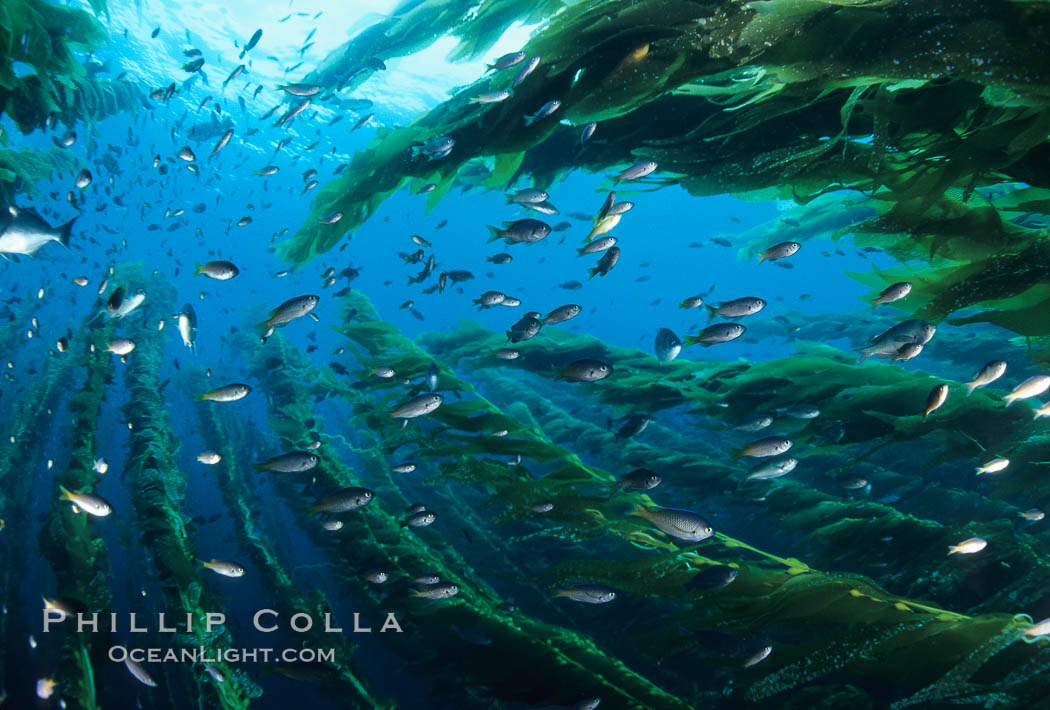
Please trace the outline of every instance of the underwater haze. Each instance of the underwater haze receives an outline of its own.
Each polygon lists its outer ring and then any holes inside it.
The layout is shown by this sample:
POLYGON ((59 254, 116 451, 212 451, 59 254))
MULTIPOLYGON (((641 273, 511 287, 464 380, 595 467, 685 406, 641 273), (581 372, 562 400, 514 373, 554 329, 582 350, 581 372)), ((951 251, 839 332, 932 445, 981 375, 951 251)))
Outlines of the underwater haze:
POLYGON ((0 0, 0 367, 0 707, 41 710, 310 708, 476 710, 843 710, 1049 707, 1050 630, 1050 280, 1050 3, 1031 0, 268 0, 245 2, 135 0, 0 0))

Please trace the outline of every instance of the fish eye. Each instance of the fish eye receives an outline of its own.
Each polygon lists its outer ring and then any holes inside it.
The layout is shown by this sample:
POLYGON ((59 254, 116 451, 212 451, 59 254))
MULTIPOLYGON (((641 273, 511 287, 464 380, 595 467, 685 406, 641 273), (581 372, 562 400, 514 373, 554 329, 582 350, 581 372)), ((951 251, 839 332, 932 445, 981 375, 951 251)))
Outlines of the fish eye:
POLYGON ((713 532, 713 527, 712 529, 709 525, 703 529, 704 534, 709 534, 713 532))

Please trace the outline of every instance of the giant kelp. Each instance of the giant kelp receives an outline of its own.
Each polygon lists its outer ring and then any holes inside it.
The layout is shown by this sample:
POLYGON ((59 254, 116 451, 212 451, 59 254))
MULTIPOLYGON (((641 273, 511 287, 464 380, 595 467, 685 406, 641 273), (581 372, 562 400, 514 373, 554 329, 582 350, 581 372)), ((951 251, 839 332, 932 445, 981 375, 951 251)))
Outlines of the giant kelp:
MULTIPOLYGON (((207 402, 200 402, 197 407, 206 442, 223 457, 217 467, 218 484, 223 501, 234 522, 240 549, 250 557, 262 574, 263 582, 277 599, 282 614, 310 613, 312 618, 323 618, 324 613, 331 613, 331 605, 320 590, 309 590, 295 580, 278 557, 247 495, 249 490, 247 478, 234 449, 234 442, 245 440, 244 424, 227 412, 207 402)), ((383 708, 391 705, 382 698, 354 665, 353 649, 345 636, 333 637, 323 631, 320 625, 311 626, 305 642, 320 648, 333 648, 337 657, 330 663, 342 681, 335 693, 341 702, 362 708, 383 708)))
MULTIPOLYGON (((50 431, 51 417, 69 380, 73 364, 73 358, 50 358, 44 362, 41 374, 14 406, 4 423, 4 437, 0 444, 0 490, 0 518, 4 532, 0 537, 0 582, 6 604, 25 603, 37 609, 35 596, 29 603, 22 588, 20 571, 26 567, 28 551, 32 549, 31 508, 24 503, 32 498, 30 494, 35 473, 41 465, 45 442, 50 431)), ((27 671, 23 658, 8 659, 8 650, 22 647, 27 631, 24 617, 0 613, 0 633, 5 641, 0 657, 3 673, 9 688, 27 671)))
MULTIPOLYGON (((344 518, 345 526, 338 536, 324 531, 316 522, 306 529, 315 542, 338 561, 337 567, 348 580, 355 580, 355 596, 371 610, 386 610, 393 599, 381 587, 363 586, 354 573, 378 564, 397 576, 410 577, 426 571, 458 584, 463 591, 453 600, 412 605, 413 635, 378 634, 378 640, 394 649, 401 658, 436 670, 428 676, 443 694, 453 694, 457 707, 491 707, 492 699, 539 701, 550 700, 559 694, 600 695, 634 706, 652 708, 686 708, 692 705, 667 693, 585 638, 564 629, 501 609, 499 595, 469 570, 449 544, 427 542, 424 537, 403 530, 395 513, 387 509, 391 495, 400 497, 402 506, 407 502, 390 479, 385 444, 369 434, 354 447, 365 471, 358 475, 332 453, 326 453, 317 473, 320 488, 332 490, 377 479, 386 483, 376 487, 377 502, 344 518), (443 646, 450 622, 476 629, 494 640, 486 646, 484 663, 472 654, 449 654, 443 646), (521 682, 519 663, 544 682, 536 685, 521 682), (353 537, 353 545, 339 542, 343 535, 353 537), (413 639, 423 637, 429 642, 421 644, 413 639)), ((314 407, 309 383, 321 384, 319 391, 329 390, 322 383, 333 375, 316 371, 280 337, 274 337, 254 357, 255 365, 272 404, 271 424, 287 448, 302 446, 314 437, 332 444, 314 407), (275 353, 284 366, 275 370, 265 364, 275 353), (299 372, 306 380, 290 379, 289 374, 299 372)), ((303 507, 300 494, 284 481, 280 487, 292 505, 303 507)), ((356 389, 336 385, 357 406, 365 404, 356 389)))
POLYGON ((568 3, 563 0, 486 0, 480 3, 475 0, 406 0, 393 9, 385 19, 365 29, 352 39, 334 50, 305 78, 306 82, 319 84, 334 92, 355 88, 373 73, 380 70, 377 61, 410 55, 428 47, 441 37, 451 34, 460 41, 449 57, 453 61, 475 58, 492 46, 507 28, 517 21, 532 24, 552 15, 568 3))
POLYGON ((502 77, 486 77, 405 128, 382 132, 367 152, 357 155, 345 173, 320 191, 308 222, 283 248, 285 256, 299 262, 331 247, 365 220, 387 196, 412 181, 437 183, 430 205, 446 193, 456 179, 501 188, 524 172, 543 185, 577 165, 596 171, 644 157, 658 160, 667 176, 696 194, 775 188, 784 197, 809 196, 844 187, 873 192, 920 214, 952 186, 966 190, 1020 176, 1039 182, 1034 166, 1045 151, 1047 80, 1043 67, 1028 60, 1050 18, 1044 8, 1028 3, 945 3, 919 8, 907 3, 768 2, 712 5, 656 0, 649 2, 578 3, 557 14, 530 41, 525 50, 544 58, 538 70, 508 101, 480 110, 466 103, 463 97, 502 85, 502 77), (554 120, 523 127, 521 118, 553 97, 563 102, 557 117, 576 125, 600 120, 599 137, 578 156, 575 131, 562 130, 554 120), (456 148, 437 162, 409 157, 411 145, 441 134, 456 139, 456 148), (346 215, 337 225, 316 226, 316 218, 337 209, 346 215), (463 169, 483 158, 489 161, 485 170, 463 169))
MULTIPOLYGON (((187 645, 211 650, 231 647, 232 636, 225 625, 207 632, 204 622, 207 614, 217 609, 203 576, 203 569, 187 530, 187 522, 182 513, 186 482, 175 462, 177 439, 170 427, 158 375, 164 343, 163 334, 152 327, 142 330, 133 358, 128 361, 124 376, 129 398, 123 409, 130 431, 128 456, 124 469, 129 479, 139 529, 157 575, 163 581, 164 603, 174 618, 193 617, 193 630, 185 634, 187 645)), ((225 660, 215 664, 226 679, 223 683, 207 682, 203 668, 183 669, 182 677, 207 706, 231 710, 245 708, 260 691, 242 669, 233 667, 225 660)), ((174 288, 162 280, 154 279, 147 284, 140 272, 137 278, 125 277, 128 287, 149 286, 149 297, 136 317, 155 324, 174 311, 174 288)))
MULTIPOLYGON (((90 516, 76 513, 56 492, 49 514, 38 536, 42 553, 50 562, 57 584, 54 596, 79 603, 92 612, 106 610, 110 605, 112 594, 106 561, 105 544, 90 516)), ((84 371, 84 382, 68 402, 68 409, 74 415, 69 463, 63 467, 57 481, 68 490, 91 493, 101 477, 94 467, 96 456, 97 422, 107 384, 114 370, 112 357, 105 347, 112 336, 114 321, 104 325, 98 323, 93 327, 86 323, 82 330, 88 337, 78 340, 81 367, 84 371)), ((109 634, 69 632, 65 638, 59 675, 72 692, 67 696, 76 708, 94 710, 100 706, 97 700, 94 667, 103 660, 110 641, 109 634)), ((59 357, 73 358, 72 352, 59 357)))
MULTIPOLYGON (((614 536, 661 554, 647 557, 564 560, 553 567, 549 575, 554 582, 600 581, 639 597, 682 598, 682 583, 714 561, 735 565, 742 571, 731 593, 705 597, 702 605, 686 606, 649 638, 661 659, 688 646, 674 628, 722 628, 746 635, 777 628, 792 629, 795 642, 779 647, 784 666, 748 692, 750 699, 761 699, 847 668, 854 678, 882 677, 914 692, 928 684, 943 696, 963 694, 963 686, 984 689, 984 681, 972 680, 977 670, 1002 678, 1009 663, 1000 654, 1027 620, 994 614, 970 618, 888 594, 860 575, 821 572, 795 559, 783 559, 718 532, 714 543, 681 547, 655 536, 616 513, 620 500, 586 493, 587 487, 612 484, 611 476, 564 449, 561 466, 538 477, 529 473, 529 465, 546 461, 552 442, 537 428, 507 427, 520 435, 508 446, 502 437, 465 436, 455 431, 464 423, 475 434, 508 420, 489 400, 466 401, 443 406, 428 417, 442 425, 406 435, 366 414, 370 427, 383 427, 386 449, 394 451, 410 439, 419 445, 415 457, 439 463, 439 479, 483 487, 499 504, 523 509, 536 500, 553 500, 555 508, 542 516, 549 534, 568 540, 594 540, 614 536), (837 653, 803 661, 816 639, 806 640, 805 630, 814 624, 825 630, 817 636, 826 644, 828 629, 835 629, 837 653), (522 465, 510 466, 482 456, 505 456, 516 451, 523 459, 522 465), (931 654, 940 661, 919 666, 912 662, 915 653, 931 654), (876 667, 864 660, 875 655, 882 659, 876 667), (865 625, 865 632, 850 628, 857 623, 865 625)), ((406 375, 421 374, 430 356, 381 321, 364 298, 355 293, 347 297, 352 320, 339 328, 356 343, 357 358, 365 368, 381 363, 406 375)), ((884 509, 884 514, 856 527, 918 532, 923 522, 884 509)), ((830 503, 827 499, 808 502, 813 517, 799 524, 800 529, 824 518, 825 534, 841 541, 850 521, 841 517, 837 530, 819 511, 830 503)), ((428 337, 429 342, 486 353, 484 341, 458 333, 455 341, 445 334, 428 337)), ((442 389, 478 398, 478 391, 442 368, 442 389)), ((1006 695, 1039 692, 1019 679, 1016 687, 997 689, 1006 695)), ((1027 589, 1029 600, 1039 599, 1039 590, 1027 589)), ((647 460, 659 466, 656 451, 647 460)), ((638 502, 651 502, 646 495, 637 495, 638 502)), ((562 347, 574 338, 560 338, 562 347)), ((858 548, 870 542, 860 537, 858 548)))

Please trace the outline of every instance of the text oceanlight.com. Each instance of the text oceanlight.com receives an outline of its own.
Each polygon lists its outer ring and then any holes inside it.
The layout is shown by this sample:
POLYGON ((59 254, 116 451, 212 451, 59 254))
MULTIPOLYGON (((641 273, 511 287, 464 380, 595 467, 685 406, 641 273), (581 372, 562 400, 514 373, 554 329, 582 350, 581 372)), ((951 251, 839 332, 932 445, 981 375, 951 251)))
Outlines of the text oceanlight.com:
POLYGON ((118 645, 110 648, 108 654, 110 660, 119 663, 129 660, 139 663, 157 663, 168 662, 191 663, 240 663, 249 662, 272 663, 294 663, 335 662, 335 648, 227 648, 221 649, 198 647, 166 648, 130 648, 118 645))

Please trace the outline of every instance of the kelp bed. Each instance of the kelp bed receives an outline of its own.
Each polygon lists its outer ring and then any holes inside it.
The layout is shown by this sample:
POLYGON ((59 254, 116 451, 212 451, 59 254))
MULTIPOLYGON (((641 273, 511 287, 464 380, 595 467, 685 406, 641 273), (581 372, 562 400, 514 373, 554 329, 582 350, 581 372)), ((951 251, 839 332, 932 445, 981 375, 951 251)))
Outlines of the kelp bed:
MULTIPOLYGON (((775 197, 806 202, 831 191, 850 190, 871 211, 835 232, 913 263, 901 271, 873 272, 859 278, 880 289, 905 277, 917 286, 906 306, 935 321, 974 305, 987 310, 952 322, 992 321, 1025 336, 1046 335, 1047 284, 1044 224, 1029 218, 1045 210, 1050 194, 1045 164, 1050 157, 1050 70, 1040 58, 1050 47, 1050 6, 1025 1, 908 3, 903 1, 773 0, 745 3, 704 3, 691 0, 614 0, 600 3, 574 2, 547 16, 523 49, 543 61, 508 101, 480 107, 467 98, 507 86, 512 71, 488 74, 406 126, 381 130, 369 149, 355 156, 347 170, 319 190, 306 223, 280 248, 287 259, 301 263, 338 245, 398 190, 434 184, 426 199, 431 207, 455 187, 505 190, 521 180, 545 189, 576 168, 602 173, 643 159, 659 162, 657 185, 678 184, 694 195, 733 193, 757 199, 775 197), (411 147, 440 135, 457 141, 451 153, 438 161, 411 157, 411 147), (525 127, 521 118, 554 97, 563 103, 553 118, 525 127), (593 120, 598 126, 593 138, 581 148, 580 127, 593 120), (336 210, 345 216, 333 225, 317 221, 336 210)), ((427 47, 457 17, 460 42, 450 59, 468 58, 487 46, 493 26, 528 20, 543 4, 519 3, 508 13, 504 4, 430 0, 407 5, 374 32, 363 33, 333 53, 316 80, 332 82, 370 57, 385 59, 427 47), (433 31, 417 31, 424 21, 433 31)))
MULTIPOLYGON (((203 441, 224 457, 215 470, 223 506, 234 524, 238 548, 280 610, 321 614, 338 606, 320 589, 311 589, 266 524, 262 509, 281 504, 324 558, 327 572, 365 615, 400 614, 405 634, 377 634, 373 640, 418 677, 433 701, 459 707, 557 703, 598 695, 613 707, 678 708, 748 704, 773 707, 900 707, 944 701, 955 704, 1030 703, 1046 690, 1041 675, 1050 663, 1043 645, 1018 643, 1031 618, 1020 613, 1041 607, 1047 572, 1038 552, 1043 536, 1034 529, 1011 532, 993 518, 969 523, 934 519, 962 496, 987 494, 929 485, 937 505, 929 518, 827 491, 828 474, 798 475, 765 489, 764 504, 801 555, 763 549, 745 535, 724 532, 698 545, 672 541, 626 513, 632 503, 747 506, 748 488, 735 492, 725 452, 657 423, 651 436, 607 446, 612 433, 567 409, 572 398, 593 396, 602 408, 626 413, 642 402, 660 420, 687 407, 695 416, 732 421, 765 407, 820 397, 833 404, 847 387, 858 406, 825 409, 849 434, 823 445, 814 422, 794 433, 804 466, 830 471, 864 465, 875 481, 900 475, 854 453, 881 438, 886 417, 899 432, 888 447, 922 435, 913 413, 928 376, 881 364, 857 368, 846 354, 818 345, 775 363, 657 362, 653 356, 551 328, 516 361, 499 361, 489 354, 503 338, 464 323, 456 334, 430 334, 418 345, 381 320, 363 294, 350 292, 340 326, 355 371, 349 376, 313 363, 278 332, 265 346, 246 334, 231 343, 246 359, 268 409, 268 433, 257 431, 227 404, 197 404, 203 441), (981 594, 959 593, 960 578, 975 571, 943 555, 946 545, 978 533, 994 541, 982 566, 1003 563, 1024 572, 981 594), (301 475, 273 474, 263 490, 240 442, 267 441, 262 450, 294 450, 319 440, 321 461, 306 489, 301 475), (405 396, 402 378, 417 382, 434 361, 446 402, 434 413, 403 428, 385 413, 405 396), (618 362, 618 375, 568 396, 548 379, 554 362, 582 355, 618 362), (375 502, 341 517, 343 530, 330 532, 304 510, 318 496, 354 484, 375 490, 375 502), (605 583, 621 595, 596 619, 583 605, 568 607, 550 597, 553 588, 583 582, 605 583), (615 490, 614 467, 632 459, 665 474, 665 483, 650 495, 615 490), (459 596, 439 601, 412 599, 404 580, 433 573, 462 587, 459 596), (725 590, 700 594, 685 585, 712 563, 732 565, 740 574, 725 590), (443 513, 430 528, 403 529, 403 510, 419 499, 443 513), (369 585, 360 574, 379 566, 392 576, 387 585, 369 585), (752 669, 739 667, 764 643, 774 654, 752 669), (449 632, 452 626, 482 635, 489 643, 478 647, 449 632), (876 541, 890 535, 910 552, 892 557, 876 541), (384 381, 366 374, 377 365, 394 367, 399 378, 384 381), (412 475, 394 475, 391 469, 408 458, 420 466, 412 475), (473 531, 466 545, 456 543, 457 523, 473 531), (546 499, 555 507, 541 516, 530 505, 546 499), (520 669, 526 665, 541 682, 522 683, 520 669), (865 563, 871 572, 829 572, 865 563), (348 424, 331 424, 343 409, 352 413, 348 424)), ((178 440, 157 390, 164 334, 149 326, 174 311, 172 292, 153 277, 136 350, 123 369, 130 448, 124 468, 145 563, 160 582, 159 610, 196 615, 226 607, 200 569, 185 503, 185 474, 174 464, 178 440)), ((39 536, 59 582, 58 592, 98 611, 110 608, 112 591, 95 523, 56 503, 39 536)), ((88 490, 99 478, 91 469, 97 419, 115 361, 97 347, 113 335, 113 325, 94 325, 77 352, 65 353, 50 366, 83 369, 83 383, 69 394, 73 421, 70 462, 58 480, 88 490)), ((228 664, 221 684, 207 682, 201 668, 164 669, 160 683, 209 707, 248 707, 260 694, 250 666, 228 664)), ((107 691, 94 681, 107 640, 68 633, 61 667, 63 696, 72 707, 101 707, 107 691)), ((362 667, 358 641, 339 637, 337 659, 320 690, 349 707, 394 707, 362 667)), ((59 408, 58 369, 27 394, 11 424, 20 452, 4 459, 30 458, 42 401, 59 408)), ((991 407, 995 392, 979 392, 944 412, 946 433, 1007 417, 1002 432, 1017 431, 1022 414, 991 407)), ((216 648, 236 643, 227 630, 184 640, 216 648)), ((208 386, 199 372, 180 375, 188 392, 208 386)), ((1000 520, 1016 512, 1006 501, 986 498, 1000 520)), ((14 519, 5 541, 14 541, 27 522, 14 519)), ((133 287, 146 282, 131 270, 118 277, 133 287)), ((334 643, 324 637, 303 637, 303 644, 334 643)), ((8 628, 8 642, 26 631, 8 628)))
MULTIPOLYGON (((661 364, 651 355, 551 327, 511 362, 490 356, 505 339, 472 323, 413 342, 381 319, 363 293, 349 292, 339 326, 352 372, 316 365, 279 332, 265 344, 244 333, 230 340, 266 407, 265 428, 224 405, 197 403, 193 429, 223 460, 213 469, 215 490, 234 532, 231 543, 281 612, 331 613, 350 604, 374 618, 395 610, 407 630, 363 640, 306 633, 302 646, 335 646, 337 659, 309 683, 342 707, 397 707, 390 688, 369 675, 369 650, 377 643, 431 702, 454 708, 522 707, 599 697, 611 708, 1035 706, 1046 694, 1047 643, 1020 643, 1021 631, 1048 611, 1044 527, 1016 524, 1021 510, 1050 496, 1045 474, 1047 436, 1025 407, 1002 409, 997 388, 956 397, 924 423, 923 399, 940 378, 879 363, 857 367, 853 354, 799 338, 792 356, 760 363, 684 360, 661 364), (675 426, 688 418, 707 431, 800 402, 820 403, 821 417, 792 427, 799 470, 776 482, 747 483, 723 444, 675 426), (696 545, 670 540, 627 512, 638 503, 719 511, 714 537, 696 545), (320 442, 321 465, 307 476, 250 473, 249 440, 276 454, 320 442), (348 486, 367 486, 377 499, 329 531, 305 509, 320 495, 348 486), (405 426, 386 415, 433 363, 445 404, 405 426), (312 587, 273 519, 275 509, 295 523, 299 537, 315 547, 333 587, 312 587), (583 387, 552 383, 555 368, 580 357, 615 363, 614 377, 583 387), (590 415, 639 411, 657 417, 646 436, 620 442, 590 415), (606 583, 619 597, 594 609, 553 598, 554 589, 576 583, 606 583), (1006 450, 1017 473, 990 487, 969 474, 975 456, 1006 450), (406 580, 433 573, 462 590, 446 601, 413 598, 406 580), (649 494, 616 489, 617 475, 638 465, 659 471, 666 480, 649 494), (688 586, 696 574, 718 563, 740 573, 727 588, 701 594, 688 586), (421 499, 442 513, 430 528, 404 528, 405 509, 421 499), (991 542, 979 559, 946 557, 947 546, 978 534, 991 542), (855 495, 840 484, 857 474, 896 498, 855 495), (376 566, 392 581, 370 585, 361 574, 376 566), (368 374, 379 365, 398 371, 387 381, 368 374), (922 439, 924 459, 899 459, 922 439), (405 459, 418 463, 414 474, 391 473, 405 459), (744 667, 767 644, 771 657, 744 667), (962 466, 966 479, 941 475, 962 466)), ((694 195, 732 193, 797 200, 796 216, 736 237, 744 257, 779 239, 850 239, 897 257, 902 266, 854 276, 875 290, 907 278, 915 289, 893 312, 958 324, 990 322, 1025 337, 1036 362, 1050 362, 1048 246, 1040 215, 1048 211, 1050 5, 1023 1, 906 3, 901 0, 765 0, 750 3, 614 0, 605 2, 424 0, 408 3, 331 55, 306 81, 332 86, 365 80, 384 60, 417 52, 449 32, 459 39, 453 59, 476 58, 512 23, 544 21, 524 49, 544 61, 508 102, 478 108, 465 98, 505 86, 505 73, 489 74, 406 127, 387 129, 319 192, 307 222, 281 250, 298 264, 336 246, 396 191, 432 183, 431 207, 456 186, 500 190, 524 179, 545 188, 576 168, 599 173, 646 158, 662 166, 649 186, 678 185, 694 195), (455 137, 456 149, 440 161, 410 158, 411 147, 439 135, 455 137), (555 96, 563 102, 556 119, 525 127, 520 118, 555 96), (580 126, 598 121, 594 139, 580 147, 580 126), (339 210, 343 220, 318 226, 318 218, 339 210)), ((117 595, 100 524, 52 497, 39 526, 18 503, 29 498, 56 412, 70 415, 68 447, 47 479, 48 488, 94 489, 99 418, 116 391, 129 436, 121 483, 131 502, 122 536, 136 579, 155 587, 148 609, 196 618, 234 605, 200 566, 177 430, 160 381, 168 333, 152 327, 176 310, 173 288, 132 268, 115 279, 149 291, 129 362, 118 367, 103 347, 117 326, 85 320, 75 350, 48 356, 40 376, 12 407, 0 442, 5 600, 33 609, 36 590, 21 589, 18 574, 34 541, 53 573, 56 595, 106 613, 117 595)), ((90 78, 69 51, 101 42, 102 27, 86 13, 33 0, 13 0, 0 7, 0 54, 31 65, 32 75, 0 70, 0 108, 26 133, 58 119, 67 125, 134 107, 140 98, 129 84, 90 78)), ((183 698, 205 708, 246 708, 265 702, 255 667, 222 662, 220 683, 199 665, 154 668, 161 692, 139 694, 143 708, 170 707, 183 698)), ((68 708, 109 706, 110 685, 97 681, 111 637, 64 632, 52 671, 68 708)), ((27 155, 0 150, 0 198, 28 189, 52 168, 70 172, 73 158, 59 150, 27 155)), ((26 685, 25 620, 3 614, 1 662, 7 687, 26 685)), ((178 642, 214 649, 238 644, 238 628, 180 635, 178 642)), ((211 382, 196 370, 175 374, 172 390, 201 391, 211 382)))

